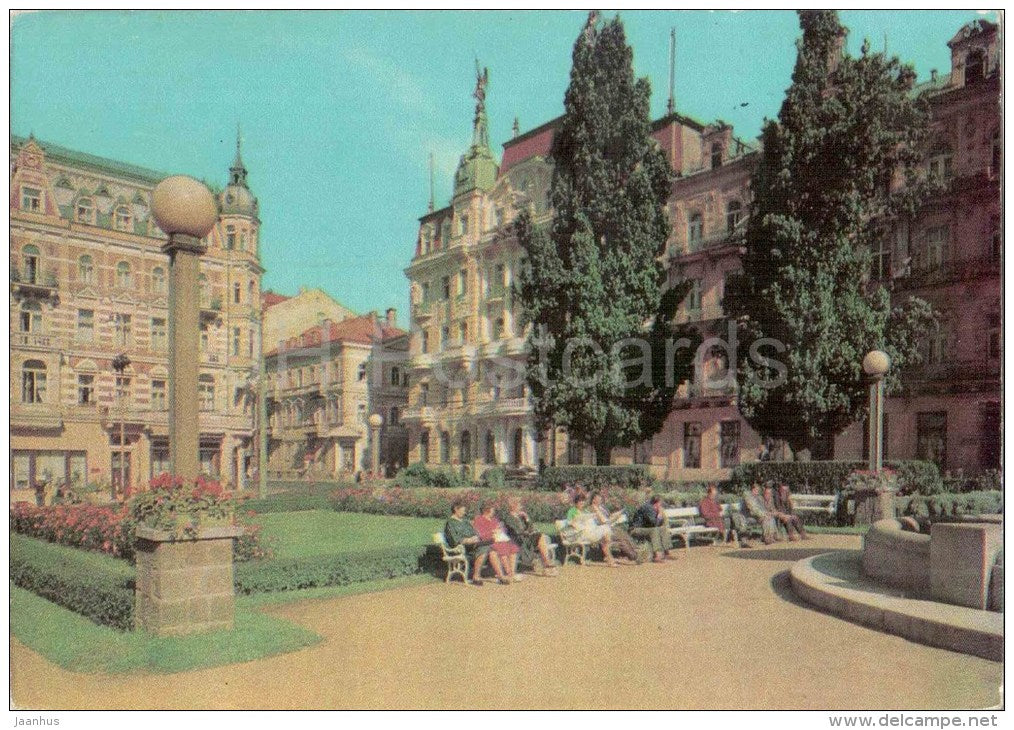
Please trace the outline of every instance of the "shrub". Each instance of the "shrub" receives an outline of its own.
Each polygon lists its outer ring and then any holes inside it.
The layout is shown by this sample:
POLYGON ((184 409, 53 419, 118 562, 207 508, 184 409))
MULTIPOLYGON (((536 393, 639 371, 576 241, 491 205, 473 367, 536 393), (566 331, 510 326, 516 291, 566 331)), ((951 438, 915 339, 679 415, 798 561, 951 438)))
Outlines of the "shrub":
POLYGON ((436 568, 436 561, 428 546, 420 546, 313 556, 263 561, 253 561, 236 566, 234 580, 237 592, 245 594, 296 590, 305 588, 346 585, 351 583, 409 575, 421 572, 425 569, 436 568))
POLYGON ((647 468, 642 465, 613 465, 607 466, 566 465, 545 467, 536 482, 536 489, 543 491, 559 491, 576 487, 589 491, 611 488, 642 490, 653 487, 653 481, 647 468))
POLYGON ((1003 512, 1003 491, 979 491, 956 494, 947 493, 931 495, 915 495, 897 498, 898 513, 909 516, 925 517, 931 520, 964 515, 989 514, 998 514, 1003 512))
POLYGON ((134 573, 128 563, 19 535, 10 535, 10 578, 13 583, 55 603, 97 622, 122 630, 132 630, 134 622, 134 573))
POLYGON ((481 482, 483 486, 488 489, 503 489, 508 486, 507 475, 504 468, 499 466, 487 469, 482 475, 481 482))
POLYGON ((471 486, 472 482, 468 477, 449 469, 430 469, 421 461, 401 469, 394 479, 396 486, 403 488, 435 487, 440 488, 461 488, 471 486))
POLYGON ((107 553, 114 556, 129 559, 133 559, 133 523, 128 519, 126 508, 85 505, 60 505, 48 507, 39 507, 26 503, 18 502, 10 506, 10 531, 68 546, 107 553))
POLYGON ((998 470, 988 470, 981 473, 975 480, 974 491, 1002 491, 1003 487, 1003 483, 1002 472, 998 470))
MULTIPOLYGON (((793 493, 806 494, 835 494, 844 488, 852 471, 861 471, 869 467, 865 461, 838 461, 778 462, 753 462, 742 464, 733 469, 729 486, 738 493, 747 488, 755 481, 763 483, 769 480, 788 484, 793 493)), ((932 493, 941 491, 942 485, 937 467, 930 462, 910 461, 896 461, 885 464, 897 473, 899 490, 905 493, 932 493)))
POLYGON ((235 503, 226 496, 218 482, 199 477, 190 485, 183 478, 164 474, 151 480, 148 490, 138 494, 129 503, 131 516, 138 523, 182 537, 194 537, 202 526, 209 524, 231 523, 235 503))
POLYGON ((327 493, 309 494, 282 492, 265 497, 248 499, 240 503, 241 508, 249 512, 260 514, 265 513, 306 511, 324 509, 328 509, 330 505, 327 493))

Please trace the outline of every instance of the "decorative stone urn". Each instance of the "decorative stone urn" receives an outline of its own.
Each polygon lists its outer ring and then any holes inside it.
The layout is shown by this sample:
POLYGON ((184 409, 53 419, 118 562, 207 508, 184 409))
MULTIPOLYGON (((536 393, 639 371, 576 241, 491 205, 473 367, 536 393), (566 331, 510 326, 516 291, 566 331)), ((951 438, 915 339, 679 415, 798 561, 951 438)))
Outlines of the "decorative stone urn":
POLYGON ((180 635, 220 629, 232 629, 234 624, 233 539, 242 534, 242 528, 230 525, 201 528, 194 536, 178 537, 171 533, 142 525, 136 528, 136 593, 135 620, 137 628, 156 635, 180 635))

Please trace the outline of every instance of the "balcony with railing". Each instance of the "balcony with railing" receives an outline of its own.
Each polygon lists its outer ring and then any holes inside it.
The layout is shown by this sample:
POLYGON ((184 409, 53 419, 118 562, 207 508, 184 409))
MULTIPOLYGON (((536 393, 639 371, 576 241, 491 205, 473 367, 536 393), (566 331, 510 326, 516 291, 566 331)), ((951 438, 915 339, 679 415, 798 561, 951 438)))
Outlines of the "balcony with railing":
POLYGON ((707 322, 722 319, 725 315, 722 307, 718 305, 708 305, 692 310, 688 309, 678 312, 674 320, 676 324, 683 324, 697 322, 707 322))
POLYGON ((16 295, 41 297, 48 298, 57 296, 59 283, 55 271, 49 270, 44 273, 33 269, 26 270, 11 266, 10 274, 11 291, 16 295))
POLYGON ((971 259, 949 260, 931 269, 914 270, 893 280, 895 288, 900 290, 925 288, 970 281, 979 281, 983 279, 999 277, 1000 273, 1000 262, 996 257, 985 256, 971 259))
POLYGON ((679 260, 692 257, 696 258, 700 254, 713 253, 726 246, 744 246, 744 231, 738 227, 734 232, 730 233, 727 229, 692 241, 688 241, 681 245, 677 244, 670 249, 670 255, 673 260, 679 260))
POLYGON ((737 392, 737 384, 731 377, 726 379, 715 379, 705 382, 691 382, 685 381, 678 386, 675 398, 676 407, 685 407, 689 405, 716 399, 725 402, 730 402, 734 399, 737 392))
POLYGON ((429 423, 435 421, 435 410, 433 406, 425 405, 407 406, 402 412, 402 421, 417 421, 425 423, 429 423))

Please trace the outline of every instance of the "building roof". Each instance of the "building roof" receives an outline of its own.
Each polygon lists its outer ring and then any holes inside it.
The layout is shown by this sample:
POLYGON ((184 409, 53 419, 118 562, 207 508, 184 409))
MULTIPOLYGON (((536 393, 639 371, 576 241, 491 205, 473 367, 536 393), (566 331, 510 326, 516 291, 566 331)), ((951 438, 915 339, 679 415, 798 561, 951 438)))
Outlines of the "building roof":
MULTIPOLYGON (((170 175, 165 173, 134 165, 74 150, 41 140, 35 139, 36 143, 44 150, 47 160, 74 167, 83 167, 97 172, 131 178, 135 181, 154 185, 170 175)), ((11 147, 15 150, 20 149, 28 140, 22 137, 10 135, 11 147)))
POLYGON ((279 294, 271 290, 265 290, 262 294, 262 304, 265 309, 290 299, 291 297, 279 294))
POLYGON ((292 351, 320 346, 325 342, 345 342, 369 345, 385 342, 406 335, 405 331, 390 325, 374 311, 369 313, 337 322, 327 322, 309 328, 296 337, 292 338, 283 345, 268 352, 268 356, 276 355, 281 351, 292 351))

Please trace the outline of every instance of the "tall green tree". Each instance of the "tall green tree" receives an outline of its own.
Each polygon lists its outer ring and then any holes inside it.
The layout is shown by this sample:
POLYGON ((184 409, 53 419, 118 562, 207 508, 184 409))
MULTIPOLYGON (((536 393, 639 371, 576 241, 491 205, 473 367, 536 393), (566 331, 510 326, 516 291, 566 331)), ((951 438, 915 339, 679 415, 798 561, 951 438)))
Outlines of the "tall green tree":
POLYGON ((753 206, 747 232, 742 276, 733 280, 725 301, 728 314, 738 318, 749 338, 770 338, 785 346, 784 352, 760 351, 784 365, 784 369, 758 358, 741 358, 737 369, 740 411, 759 434, 785 440, 797 453, 806 449, 819 459, 833 456, 833 437, 860 417, 867 406, 866 386, 860 364, 865 353, 874 348, 886 350, 894 362, 888 388, 897 387, 899 369, 919 361, 918 342, 932 324, 932 310, 924 301, 913 299, 892 305, 888 288, 870 280, 871 246, 899 218, 912 216, 928 186, 918 173, 928 128, 928 105, 912 93, 915 75, 911 67, 863 47, 861 57, 849 57, 843 50, 847 32, 834 11, 799 11, 802 38, 792 79, 777 120, 764 122, 760 163, 752 178, 753 206))
POLYGON ((650 136, 650 86, 647 79, 635 79, 623 25, 618 16, 603 23, 593 11, 574 46, 570 83, 565 98, 565 113, 555 135, 551 152, 554 168, 549 192, 554 214, 550 226, 535 227, 527 212, 519 216, 515 232, 526 254, 517 293, 524 318, 532 324, 527 378, 534 398, 536 421, 540 430, 563 425, 571 437, 594 446, 598 464, 608 464, 613 447, 628 446, 651 437, 660 429, 672 405, 677 384, 689 376, 695 340, 689 338, 678 349, 673 345, 682 334, 671 325, 678 304, 688 290, 687 284, 664 291, 665 269, 661 260, 669 230, 665 205, 671 189, 672 171, 659 145, 650 136))

